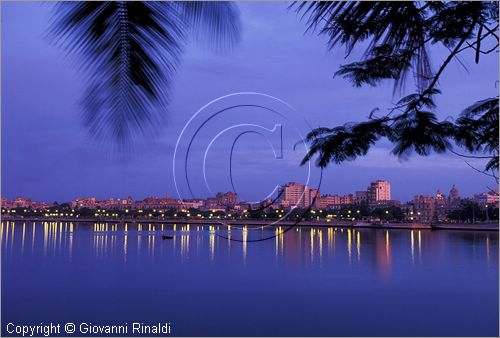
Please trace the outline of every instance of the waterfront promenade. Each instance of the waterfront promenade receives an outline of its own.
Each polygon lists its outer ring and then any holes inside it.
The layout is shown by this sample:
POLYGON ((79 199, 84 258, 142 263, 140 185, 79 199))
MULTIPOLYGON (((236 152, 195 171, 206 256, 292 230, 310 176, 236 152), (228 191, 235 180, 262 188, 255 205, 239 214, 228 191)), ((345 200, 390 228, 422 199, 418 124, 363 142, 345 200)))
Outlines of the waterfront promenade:
POLYGON ((120 223, 137 224, 141 223, 152 224, 182 224, 205 225, 219 225, 242 226, 256 227, 269 226, 293 226, 295 225, 303 227, 335 227, 356 228, 409 229, 448 230, 458 230, 499 231, 499 222, 483 223, 439 223, 435 224, 421 223, 371 223, 360 221, 349 221, 343 220, 319 221, 305 220, 298 222, 286 220, 263 220, 241 219, 228 220, 212 219, 167 218, 103 218, 99 217, 93 218, 57 217, 59 218, 47 217, 29 217, 25 218, 21 217, 3 216, 1 221, 20 221, 43 222, 68 222, 91 223, 120 223))

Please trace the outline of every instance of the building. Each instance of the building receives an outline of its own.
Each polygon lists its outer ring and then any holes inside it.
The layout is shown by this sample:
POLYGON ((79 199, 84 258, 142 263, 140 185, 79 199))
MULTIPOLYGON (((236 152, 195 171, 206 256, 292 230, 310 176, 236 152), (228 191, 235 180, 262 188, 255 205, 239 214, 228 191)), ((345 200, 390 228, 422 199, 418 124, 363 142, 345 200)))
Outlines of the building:
POLYGON ((371 202, 385 200, 391 200, 391 187, 389 182, 385 180, 377 180, 375 181, 370 183, 370 185, 367 192, 368 194, 368 201, 371 202))
POLYGON ((11 203, 11 207, 14 208, 29 208, 33 205, 33 201, 31 199, 27 198, 20 197, 16 197, 11 203))
POLYGON ((0 203, 2 208, 6 208, 8 209, 10 208, 10 204, 7 199, 8 198, 2 197, 1 198, 1 203, 0 203))
POLYGON ((123 210, 131 208, 133 203, 133 199, 129 196, 128 198, 110 198, 105 200, 99 201, 96 202, 96 205, 101 208, 106 209, 123 210))
POLYGON ((414 221, 418 222, 429 223, 436 220, 436 202, 434 196, 430 196, 416 195, 413 200, 413 215, 414 221))
POLYGON ((448 208, 446 196, 438 189, 436 195, 435 200, 436 216, 438 221, 442 221, 446 220, 448 211, 448 208))
POLYGON ((308 193, 308 187, 298 183, 290 182, 280 187, 279 186, 278 195, 278 200, 283 207, 294 207, 292 206, 301 207, 305 207, 308 201, 306 201, 306 191, 308 193))
POLYGON ((313 189, 305 185, 295 182, 290 182, 278 188, 278 200, 280 205, 285 208, 293 208, 297 207, 302 208, 309 208, 312 204, 317 196, 320 196, 320 191, 317 189, 313 189))
POLYGON ((400 205, 400 201, 398 200, 378 200, 380 201, 375 201, 370 204, 370 208, 372 209, 379 208, 386 208, 397 207, 400 205))
POLYGON ((356 191, 354 196, 355 204, 361 205, 365 205, 367 204, 368 196, 368 192, 366 191, 356 191))
POLYGON ((94 197, 90 197, 92 198, 78 198, 70 203, 71 208, 76 209, 84 208, 95 209, 96 207, 96 198, 94 197))
POLYGON ((373 207, 377 206, 378 202, 383 201, 391 201, 391 188, 390 183, 386 180, 377 180, 371 183, 367 190, 367 200, 369 207, 373 207))
POLYGON ((438 188, 436 195, 436 203, 439 205, 446 205, 446 197, 438 188))
POLYGON ((148 209, 165 210, 181 210, 183 206, 182 201, 177 199, 171 198, 147 197, 141 201, 137 201, 132 204, 132 208, 138 210, 148 209))
POLYGON ((32 199, 21 197, 17 197, 13 200, 8 202, 7 198, 3 197, 1 199, 1 204, 2 208, 8 209, 17 208, 41 209, 44 209, 49 207, 50 205, 44 202, 40 202, 34 201, 32 199))
POLYGON ((341 199, 340 204, 345 206, 346 205, 350 205, 354 204, 355 200, 354 196, 352 194, 348 194, 341 197, 341 199))
POLYGON ((103 200, 98 200, 94 197, 86 198, 78 198, 71 202, 70 203, 71 208, 76 209, 86 208, 91 209, 98 209, 96 208, 109 209, 122 210, 131 208, 133 203, 133 199, 129 196, 128 198, 111 198, 103 200))
POLYGON ((498 193, 490 192, 482 192, 484 193, 474 195, 474 202, 478 204, 479 206, 483 208, 487 206, 489 206, 498 207, 499 203, 499 197, 498 193))
POLYGON ((205 207, 209 209, 214 208, 218 208, 222 206, 219 203, 219 199, 218 199, 215 197, 210 197, 205 200, 205 207))
POLYGON ((183 200, 182 203, 184 209, 191 209, 189 208, 196 209, 202 209, 205 204, 205 201, 202 199, 185 199, 187 200, 183 200))
POLYGON ((230 192, 224 193, 219 191, 216 195, 217 204, 221 206, 231 207, 237 204, 237 194, 234 192, 230 192))
POLYGON ((409 202, 406 203, 401 205, 401 209, 403 212, 405 216, 405 220, 408 221, 414 221, 414 207, 413 203, 409 202))
POLYGON ((313 189, 311 188, 308 193, 309 193, 310 206, 311 205, 313 206, 311 207, 317 208, 318 204, 318 201, 320 197, 320 193, 319 189, 313 189))
POLYGON ((316 208, 321 209, 331 209, 336 208, 340 205, 341 201, 341 197, 338 195, 323 195, 318 198, 316 205, 316 208))

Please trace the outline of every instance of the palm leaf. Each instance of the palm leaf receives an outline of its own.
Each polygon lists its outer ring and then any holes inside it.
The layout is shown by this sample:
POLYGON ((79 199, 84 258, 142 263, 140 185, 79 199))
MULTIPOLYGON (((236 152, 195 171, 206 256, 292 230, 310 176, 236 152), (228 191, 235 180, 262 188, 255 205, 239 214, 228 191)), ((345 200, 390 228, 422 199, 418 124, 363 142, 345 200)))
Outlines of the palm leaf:
POLYGON ((229 48, 239 41, 240 35, 240 26, 238 10, 234 3, 217 1, 181 1, 176 3, 181 6, 182 16, 188 20, 194 31, 195 36, 203 43, 209 42, 209 47, 214 47, 215 49, 224 50, 229 48))
POLYGON ((106 2, 61 2, 56 5, 55 19, 51 32, 55 42, 65 48, 69 55, 74 56, 86 75, 87 87, 82 100, 84 121, 91 134, 100 140, 114 140, 120 147, 129 145, 135 138, 154 135, 163 121, 169 98, 169 88, 174 74, 179 64, 183 44, 189 29, 199 29, 201 25, 211 28, 206 31, 218 45, 224 41, 231 45, 238 37, 238 16, 232 4, 219 2, 208 3, 156 2, 110 1, 106 2))

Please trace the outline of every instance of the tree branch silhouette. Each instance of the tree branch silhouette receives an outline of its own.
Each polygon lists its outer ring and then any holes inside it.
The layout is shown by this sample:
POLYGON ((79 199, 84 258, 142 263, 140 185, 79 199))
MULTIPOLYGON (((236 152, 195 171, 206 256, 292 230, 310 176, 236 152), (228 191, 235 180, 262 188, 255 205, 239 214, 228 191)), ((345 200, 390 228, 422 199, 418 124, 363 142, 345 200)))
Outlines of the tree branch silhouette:
POLYGON ((479 55, 498 51, 498 2, 448 2, 440 1, 421 3, 415 1, 399 2, 353 2, 347 3, 335 2, 297 2, 292 5, 307 21, 307 29, 328 36, 328 49, 343 45, 349 54, 357 45, 368 46, 360 60, 342 66, 334 75, 340 75, 349 80, 357 87, 364 85, 377 86, 382 80, 391 80, 400 87, 411 70, 416 81, 417 92, 403 97, 381 117, 375 117, 372 110, 367 121, 346 124, 331 128, 319 128, 310 132, 307 138, 311 149, 301 162, 305 163, 317 156, 316 165, 324 167, 332 162, 337 164, 364 156, 372 146, 382 138, 388 139, 394 146, 391 153, 403 159, 408 157, 413 151, 425 157, 432 152, 442 153, 448 151, 462 157, 491 159, 486 165, 485 171, 498 170, 498 96, 476 102, 459 114, 455 120, 438 121, 435 114, 434 96, 439 95, 438 82, 452 60, 459 60, 459 54, 468 49, 474 49, 474 62, 480 62, 479 55), (436 72, 431 71, 426 48, 431 44, 440 44, 451 51, 440 64, 436 72), (486 50, 481 48, 487 40, 494 40, 494 46, 486 50), (453 150, 452 143, 470 154, 464 155, 453 150))

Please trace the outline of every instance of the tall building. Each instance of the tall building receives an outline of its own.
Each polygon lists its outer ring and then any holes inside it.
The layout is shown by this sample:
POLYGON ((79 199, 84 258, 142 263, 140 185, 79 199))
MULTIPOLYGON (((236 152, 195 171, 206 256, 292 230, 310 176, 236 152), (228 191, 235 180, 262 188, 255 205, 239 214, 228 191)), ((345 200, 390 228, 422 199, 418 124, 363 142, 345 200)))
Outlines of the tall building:
POLYGON ((317 189, 313 189, 305 185, 295 182, 289 182, 279 188, 278 193, 278 200, 283 207, 292 207, 307 208, 311 206, 314 201, 315 197, 320 196, 320 191, 317 189))
POLYGON ((372 182, 368 188, 367 195, 367 199, 369 204, 375 204, 379 201, 387 201, 391 200, 391 188, 390 183, 386 180, 377 180, 372 182))

